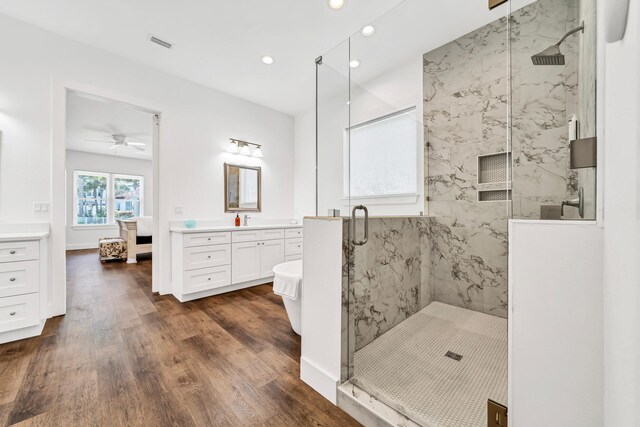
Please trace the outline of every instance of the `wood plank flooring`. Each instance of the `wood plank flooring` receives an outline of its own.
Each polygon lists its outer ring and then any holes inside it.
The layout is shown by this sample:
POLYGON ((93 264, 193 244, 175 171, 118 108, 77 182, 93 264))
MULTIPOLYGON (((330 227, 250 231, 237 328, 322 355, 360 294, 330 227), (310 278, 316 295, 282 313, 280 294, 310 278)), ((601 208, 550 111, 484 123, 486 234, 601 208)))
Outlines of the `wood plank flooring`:
POLYGON ((359 425, 345 413, 327 401, 299 379, 300 338, 291 331, 281 299, 273 294, 271 286, 266 285, 183 304, 170 296, 159 296, 151 293, 151 260, 144 260, 135 265, 120 263, 101 264, 95 251, 72 251, 67 256, 68 286, 68 314, 48 321, 41 337, 0 345, 0 425, 77 426, 255 426, 352 426, 359 425))

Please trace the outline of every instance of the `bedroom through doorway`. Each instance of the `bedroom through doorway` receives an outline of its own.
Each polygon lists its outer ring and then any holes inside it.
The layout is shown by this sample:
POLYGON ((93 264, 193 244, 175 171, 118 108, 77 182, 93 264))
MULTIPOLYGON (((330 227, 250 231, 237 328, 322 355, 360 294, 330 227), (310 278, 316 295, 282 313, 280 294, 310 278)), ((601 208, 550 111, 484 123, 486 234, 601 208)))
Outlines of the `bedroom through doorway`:
POLYGON ((133 298, 151 297, 153 279, 154 199, 157 194, 154 162, 156 157, 159 121, 159 115, 129 104, 77 91, 67 91, 66 104, 65 190, 66 196, 66 266, 68 282, 74 285, 67 288, 67 304, 100 307, 99 302, 114 292, 126 293, 133 298), (106 282, 100 279, 106 269, 119 280, 106 282), (95 300, 96 304, 86 304, 89 300, 95 300))

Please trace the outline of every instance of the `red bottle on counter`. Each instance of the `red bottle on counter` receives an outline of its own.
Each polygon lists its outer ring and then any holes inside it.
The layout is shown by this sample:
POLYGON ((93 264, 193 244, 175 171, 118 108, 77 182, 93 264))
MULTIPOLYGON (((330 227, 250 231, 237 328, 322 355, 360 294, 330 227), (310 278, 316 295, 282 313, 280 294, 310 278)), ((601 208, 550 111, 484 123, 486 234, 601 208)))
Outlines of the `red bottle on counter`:
POLYGON ((241 222, 239 215, 240 214, 237 214, 235 220, 235 226, 238 227, 240 226, 241 222))

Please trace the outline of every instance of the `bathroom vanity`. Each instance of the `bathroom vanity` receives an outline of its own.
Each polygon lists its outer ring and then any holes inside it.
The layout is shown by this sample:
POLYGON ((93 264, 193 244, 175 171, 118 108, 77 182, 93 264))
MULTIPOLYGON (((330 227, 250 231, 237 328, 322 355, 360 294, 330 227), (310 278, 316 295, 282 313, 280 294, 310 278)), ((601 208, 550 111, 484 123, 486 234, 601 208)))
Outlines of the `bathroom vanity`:
POLYGON ((172 293, 179 300, 183 302, 271 282, 273 278, 273 267, 284 262, 302 259, 302 246, 303 230, 300 224, 278 225, 231 227, 200 227, 191 229, 181 226, 171 227, 172 243, 172 293))
POLYGON ((26 232, 0 232, 0 344, 40 335, 43 329, 47 316, 47 243, 48 231, 39 231, 31 230, 26 232))

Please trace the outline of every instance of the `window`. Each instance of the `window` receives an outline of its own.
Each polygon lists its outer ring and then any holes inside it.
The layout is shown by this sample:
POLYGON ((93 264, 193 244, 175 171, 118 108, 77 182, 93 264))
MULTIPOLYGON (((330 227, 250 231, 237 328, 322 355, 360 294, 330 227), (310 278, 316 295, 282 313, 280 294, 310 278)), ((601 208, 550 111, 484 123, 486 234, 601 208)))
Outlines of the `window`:
POLYGON ((74 171, 74 177, 73 224, 82 226, 87 225, 103 225, 114 224, 116 219, 122 219, 143 216, 143 198, 144 178, 140 176, 119 175, 95 172, 74 171))
POLYGON ((113 175, 114 212, 114 216, 116 220, 142 216, 143 186, 143 177, 124 175, 113 175))
POLYGON ((79 225, 99 225, 108 223, 108 195, 107 191, 108 187, 109 175, 105 174, 90 172, 83 172, 75 171, 74 176, 75 189, 74 192, 74 224, 79 225))
POLYGON ((344 187, 346 197, 357 198, 371 198, 397 196, 417 195, 418 183, 418 128, 415 118, 415 106, 350 128, 350 140, 345 143, 346 158, 344 187))

